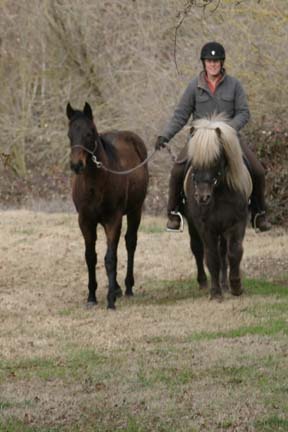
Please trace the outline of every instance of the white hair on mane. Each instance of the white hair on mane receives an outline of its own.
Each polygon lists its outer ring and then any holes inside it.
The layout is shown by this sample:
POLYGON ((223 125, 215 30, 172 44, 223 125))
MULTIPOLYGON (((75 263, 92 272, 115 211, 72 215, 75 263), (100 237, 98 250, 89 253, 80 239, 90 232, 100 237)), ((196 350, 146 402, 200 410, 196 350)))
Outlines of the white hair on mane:
POLYGON ((188 158, 193 166, 198 167, 209 167, 220 155, 223 148, 228 163, 226 178, 228 185, 233 189, 245 194, 248 200, 252 192, 252 183, 250 175, 247 168, 244 163, 242 151, 236 131, 228 123, 228 121, 222 113, 218 115, 213 115, 209 118, 205 118, 196 120, 192 123, 193 134, 188 144, 187 153, 188 158))

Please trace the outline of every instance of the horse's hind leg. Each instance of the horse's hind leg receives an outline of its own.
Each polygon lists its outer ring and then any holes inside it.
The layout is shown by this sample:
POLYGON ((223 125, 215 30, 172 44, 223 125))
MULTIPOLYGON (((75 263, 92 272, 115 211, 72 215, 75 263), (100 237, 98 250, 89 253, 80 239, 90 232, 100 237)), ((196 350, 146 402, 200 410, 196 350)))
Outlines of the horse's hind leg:
POLYGON ((134 257, 137 244, 137 234, 139 226, 141 219, 141 213, 142 209, 140 208, 135 211, 127 214, 127 231, 125 237, 126 246, 127 252, 127 271, 125 281, 126 290, 125 293, 126 296, 133 296, 134 276, 134 257))
POLYGON ((189 223, 190 245, 191 250, 195 258, 197 269, 197 280, 200 288, 202 289, 207 287, 207 278, 204 267, 204 248, 203 243, 197 231, 192 223, 189 223))
POLYGON ((97 235, 96 232, 97 225, 93 222, 91 222, 85 219, 79 214, 79 225, 84 238, 85 244, 85 256, 88 272, 88 292, 87 305, 92 306, 97 304, 96 291, 97 287, 96 274, 96 270, 97 256, 95 248, 97 235))

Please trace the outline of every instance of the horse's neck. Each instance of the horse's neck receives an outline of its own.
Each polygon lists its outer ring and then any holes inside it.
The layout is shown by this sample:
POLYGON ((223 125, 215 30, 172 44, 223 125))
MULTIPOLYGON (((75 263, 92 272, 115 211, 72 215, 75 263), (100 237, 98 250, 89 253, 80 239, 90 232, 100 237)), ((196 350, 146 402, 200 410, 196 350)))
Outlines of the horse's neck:
POLYGON ((109 156, 99 135, 98 139, 98 143, 96 153, 96 157, 99 162, 108 167, 111 163, 109 156))

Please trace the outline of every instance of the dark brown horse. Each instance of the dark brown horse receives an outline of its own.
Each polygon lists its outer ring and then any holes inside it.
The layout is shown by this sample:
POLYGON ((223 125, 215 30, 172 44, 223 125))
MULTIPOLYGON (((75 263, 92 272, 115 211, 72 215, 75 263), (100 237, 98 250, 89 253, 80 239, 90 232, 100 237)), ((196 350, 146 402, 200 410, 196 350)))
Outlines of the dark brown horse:
POLYGON ((242 153, 237 134, 220 116, 209 119, 204 119, 195 121, 191 130, 192 136, 188 144, 188 158, 191 162, 191 167, 188 171, 184 186, 186 198, 184 213, 188 222, 191 248, 196 260, 197 268, 197 279, 200 287, 204 287, 208 284, 203 261, 205 256, 207 265, 211 278, 211 298, 222 299, 222 289, 228 289, 227 266, 229 267, 229 278, 231 294, 238 296, 242 294, 240 267, 243 251, 243 243, 248 213, 248 201, 252 188, 251 178, 243 161, 242 153))
POLYGON ((74 203, 79 216, 79 225, 85 241, 85 256, 88 269, 88 306, 97 304, 96 293, 96 269, 97 255, 95 250, 97 235, 97 225, 101 224, 104 228, 107 240, 107 249, 105 257, 105 266, 109 282, 107 299, 109 308, 114 309, 116 298, 123 294, 117 280, 117 249, 120 236, 123 215, 127 215, 127 230, 125 239, 128 257, 125 283, 127 296, 133 295, 134 277, 133 271, 134 263, 134 257, 137 241, 137 233, 141 218, 141 213, 148 186, 148 166, 143 162, 147 156, 146 148, 141 138, 131 131, 113 131, 99 134, 93 120, 93 114, 90 105, 86 102, 83 111, 73 109, 69 102, 66 111, 69 122, 69 129, 68 134, 71 146, 70 165, 75 174, 73 178, 72 193, 74 203), (142 165, 133 171, 124 175, 118 175, 114 172, 130 170, 138 165, 142 165))

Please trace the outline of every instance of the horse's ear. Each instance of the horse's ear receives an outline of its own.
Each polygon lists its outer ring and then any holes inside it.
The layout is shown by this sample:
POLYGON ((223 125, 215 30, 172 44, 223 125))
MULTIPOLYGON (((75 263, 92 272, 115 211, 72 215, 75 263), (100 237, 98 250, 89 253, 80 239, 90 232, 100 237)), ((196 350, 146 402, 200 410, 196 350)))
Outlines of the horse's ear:
POLYGON ((218 138, 221 138, 221 129, 217 127, 215 130, 216 134, 217 134, 218 138))
POLYGON ((87 101, 84 106, 84 110, 83 111, 86 116, 90 119, 93 120, 93 114, 92 109, 89 103, 87 101))
POLYGON ((66 107, 66 114, 69 120, 71 120, 71 119, 73 116, 75 112, 75 111, 70 104, 70 103, 69 101, 66 107))

